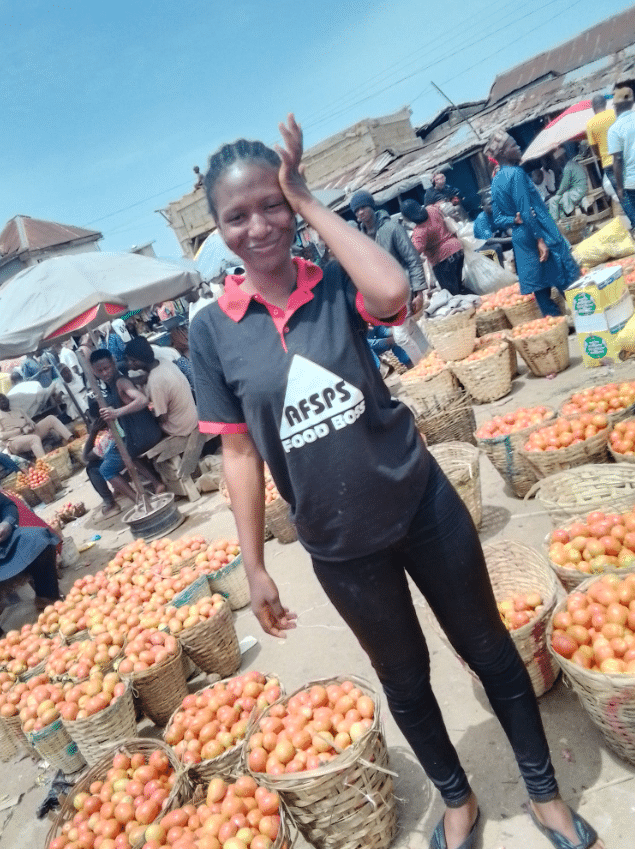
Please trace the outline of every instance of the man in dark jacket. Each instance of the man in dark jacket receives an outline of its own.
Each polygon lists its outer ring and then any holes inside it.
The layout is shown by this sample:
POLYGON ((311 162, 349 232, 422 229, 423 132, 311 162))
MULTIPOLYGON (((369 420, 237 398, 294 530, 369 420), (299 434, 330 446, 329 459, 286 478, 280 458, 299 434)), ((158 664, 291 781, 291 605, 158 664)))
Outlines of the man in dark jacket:
POLYGON ((422 305, 423 291, 427 286, 420 256, 415 249, 406 231, 401 224, 393 221, 385 210, 377 209, 373 196, 369 192, 362 190, 355 193, 348 203, 357 220, 359 229, 379 244, 395 258, 408 274, 412 295, 408 316, 402 325, 394 328, 395 343, 404 349, 415 364, 427 350, 428 345, 421 331, 414 320, 410 317, 412 312, 417 312, 422 305))
POLYGON ((440 202, 449 202, 456 206, 461 204, 461 198, 459 190, 455 187, 451 186, 446 183, 446 178, 444 172, 437 172, 431 177, 432 186, 427 189, 424 196, 424 206, 433 205, 440 202))

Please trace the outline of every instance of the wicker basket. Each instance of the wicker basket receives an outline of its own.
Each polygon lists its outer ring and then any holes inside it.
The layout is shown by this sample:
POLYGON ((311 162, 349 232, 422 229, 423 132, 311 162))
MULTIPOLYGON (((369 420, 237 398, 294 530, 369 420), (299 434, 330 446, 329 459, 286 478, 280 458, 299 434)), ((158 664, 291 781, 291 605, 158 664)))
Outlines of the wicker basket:
POLYGON ((211 596, 211 591, 210 586, 206 575, 201 575, 182 591, 173 597, 169 604, 174 607, 178 608, 187 604, 191 604, 202 599, 211 596))
POLYGON ((510 374, 512 379, 519 375, 518 362, 516 351, 507 331, 500 331, 491 333, 477 339, 475 350, 482 348, 495 342, 507 342, 510 364, 510 374))
POLYGON ((45 503, 53 503, 56 499, 56 491, 55 486, 52 480, 49 478, 37 486, 33 486, 33 490, 39 500, 45 503))
MULTIPOLYGON (((77 794, 89 792, 90 785, 96 781, 105 781, 107 772, 112 768, 113 758, 117 752, 123 752, 129 756, 138 752, 144 754, 147 760, 151 753, 157 749, 165 752, 176 775, 175 781, 169 796, 164 805, 159 817, 182 805, 191 797, 194 788, 191 780, 171 749, 160 740, 152 739, 131 739, 110 749, 92 768, 88 770, 74 786, 62 804, 60 811, 46 838, 44 849, 49 849, 52 840, 62 833, 62 827, 74 817, 78 811, 73 804, 77 794)), ((132 849, 140 849, 145 842, 144 838, 132 845, 132 849)))
POLYGON ((0 761, 6 762, 14 759, 19 754, 19 747, 17 739, 10 729, 2 722, 0 722, 0 761))
MULTIPOLYGON (((241 763, 243 756, 244 740, 239 741, 216 758, 204 760, 192 766, 190 770, 192 777, 197 784, 207 784, 215 775, 238 776, 246 772, 241 763)), ((250 732, 254 723, 259 719, 263 712, 255 706, 252 710, 246 734, 250 732)), ((170 718, 166 725, 166 734, 176 714, 182 709, 180 704, 170 718)), ((193 693, 196 695, 213 687, 207 685, 193 693)), ((225 684, 232 679, 227 678, 220 683, 225 684)), ((281 692, 284 696, 284 689, 280 683, 281 692)))
POLYGON ((19 748, 24 749, 33 759, 39 759, 40 756, 26 736, 22 728, 22 725, 18 715, 0 718, 0 723, 7 734, 15 740, 19 748))
POLYGON ((476 320, 477 336, 482 337, 494 332, 509 329, 511 325, 504 311, 500 306, 493 309, 483 310, 477 310, 476 315, 476 320))
POLYGON ((81 642, 88 639, 91 639, 91 635, 89 630, 86 628, 78 631, 71 635, 65 636, 64 639, 65 643, 69 645, 76 642, 81 642))
POLYGON ((282 545, 297 541, 297 533, 295 525, 291 522, 289 511, 289 505, 280 495, 275 500, 265 505, 265 522, 267 527, 282 545))
POLYGON ((77 465, 83 465, 82 459, 83 457, 83 451, 88 438, 87 435, 79 437, 68 443, 67 447, 71 460, 77 465))
POLYGON ((468 362, 450 362, 450 368, 469 393, 473 400, 479 403, 489 403, 505 396, 511 391, 512 380, 510 370, 510 363, 507 345, 501 342, 499 346, 492 346, 492 352, 484 358, 468 362))
POLYGON ((229 563, 220 569, 207 575, 210 591, 222 594, 227 600, 232 610, 240 609, 248 605, 250 601, 249 587, 241 553, 229 563))
POLYGON ((456 441, 477 444, 474 437, 475 425, 474 410, 467 394, 458 389, 453 397, 439 400, 432 396, 420 405, 420 412, 415 418, 416 427, 426 440, 428 445, 451 441, 456 441))
POLYGON ((609 426, 579 443, 551 451, 526 451, 523 447, 519 448, 519 452, 529 463, 536 473, 537 477, 541 479, 558 472, 586 464, 607 462, 608 456, 608 442, 609 426))
POLYGON ((476 318, 476 309, 472 306, 467 309, 461 311, 444 317, 435 317, 425 320, 425 326, 426 330, 432 323, 433 328, 443 333, 451 332, 469 326, 476 318))
POLYGON ((507 318, 513 327, 543 317, 534 296, 530 299, 503 308, 507 318))
POLYGON ((178 639, 184 651, 198 667, 207 673, 217 673, 223 677, 230 676, 239 669, 241 661, 241 653, 231 611, 229 604, 225 603, 214 615, 191 627, 182 631, 178 635, 178 639))
POLYGON ((470 444, 458 442, 450 442, 430 447, 430 452, 450 481, 470 512, 475 526, 479 529, 482 519, 482 502, 479 460, 479 449, 470 444))
POLYGON ((127 681, 125 691, 113 704, 91 716, 73 721, 63 720, 64 725, 88 765, 92 766, 96 763, 116 745, 135 736, 136 732, 136 718, 132 690, 127 681))
POLYGON ((29 487, 24 487, 15 490, 15 494, 17 495, 31 508, 36 506, 40 503, 40 499, 38 495, 29 487))
POLYGON ((516 349, 532 373, 537 376, 544 376, 562 371, 568 368, 570 360, 568 341, 568 326, 567 321, 564 316, 557 324, 540 333, 525 337, 511 337, 516 349))
MULTIPOLYGON (((573 568, 569 568, 563 567, 557 564, 550 559, 549 552, 551 533, 548 533, 543 542, 543 551, 552 570, 566 591, 570 592, 574 590, 585 581, 589 579, 590 575, 573 568)), ((593 577, 605 574, 615 574, 619 576, 624 576, 635 572, 635 563, 633 566, 610 568, 605 568, 595 571, 593 577)), ((584 517, 572 517, 566 524, 565 528, 573 521, 585 522, 584 517)))
POLYGON ((42 730, 35 732, 31 732, 26 735, 29 741, 44 760, 48 761, 52 766, 66 774, 74 773, 86 766, 86 761, 78 749, 76 742, 72 740, 61 719, 59 718, 42 730))
POLYGON ((635 455, 628 455, 614 451, 610 443, 608 443, 608 449, 611 456, 616 463, 624 463, 635 464, 635 455))
POLYGON ((182 649, 179 642, 176 654, 159 663, 155 664, 146 670, 121 675, 122 679, 131 681, 133 694, 142 712, 158 726, 163 726, 188 692, 182 658, 182 649))
MULTIPOLYGON (((476 437, 478 447, 482 449, 498 472, 509 485, 516 497, 523 498, 531 488, 537 479, 535 471, 519 450, 525 444, 530 433, 543 426, 545 422, 543 422, 503 436, 494 437, 490 439, 476 437)), ((551 418, 555 417, 555 412, 551 410, 551 418)))
POLYGON ((415 381, 402 378, 399 395, 405 395, 415 408, 431 397, 439 399, 446 397, 452 397, 457 391, 457 381, 448 366, 426 378, 419 378, 415 381))
MULTIPOLYGON (((576 693, 591 720, 600 730, 608 747, 619 757, 635 765, 635 676, 627 674, 609 674, 585 669, 556 653, 551 647, 551 638, 553 630, 553 616, 547 630, 548 644, 555 660, 559 664, 565 678, 576 693)), ((583 593, 600 578, 593 577, 585 581, 577 589, 583 593)), ((553 615, 566 609, 566 598, 557 604, 553 615)))
POLYGON ((447 362, 455 360, 460 360, 468 356, 474 349, 476 337, 476 321, 474 317, 468 324, 449 331, 439 329, 434 320, 426 322, 426 333, 430 342, 441 358, 447 362))
POLYGON ((537 482, 527 494, 527 498, 534 495, 550 515, 553 525, 557 526, 573 520, 576 516, 585 515, 594 510, 603 510, 607 512, 619 512, 630 510, 635 503, 635 469, 626 464, 617 465, 607 464, 598 465, 590 464, 552 475, 537 482))
POLYGON ((547 647, 546 629, 557 601, 557 584, 543 557, 534 549, 512 540, 501 540, 484 547, 484 556, 497 603, 515 593, 539 592, 543 600, 543 608, 539 615, 522 627, 509 632, 529 673, 536 696, 540 696, 551 688, 557 677, 559 669, 547 647))
POLYGON ((62 446, 45 455, 45 462, 57 471, 59 477, 62 481, 71 477, 72 473, 72 465, 70 457, 69 450, 66 446, 62 446))
MULTIPOLYGON (((285 806, 305 839, 318 849, 387 849, 395 838, 397 828, 396 805, 393 790, 393 774, 389 769, 388 753, 379 721, 379 702, 368 683, 350 675, 350 680, 374 698, 375 708, 374 724, 362 738, 324 765, 312 771, 274 775, 266 773, 251 773, 255 779, 270 790, 278 792, 285 806)), ((326 685, 346 680, 337 678, 311 682, 301 689, 307 689, 315 684, 326 685)), ((247 744, 242 755, 246 764, 247 744)), ((287 700, 284 696, 276 705, 287 700)))
POLYGON ((16 485, 18 474, 19 473, 15 472, 7 475, 0 480, 0 488, 7 492, 16 493, 16 485))
POLYGON ((63 485, 61 480, 55 468, 51 467, 48 470, 48 474, 56 492, 63 490, 63 485))
POLYGON ((575 215, 559 219, 556 224, 561 235, 565 237, 571 245, 577 244, 583 240, 587 225, 587 219, 585 215, 575 215))

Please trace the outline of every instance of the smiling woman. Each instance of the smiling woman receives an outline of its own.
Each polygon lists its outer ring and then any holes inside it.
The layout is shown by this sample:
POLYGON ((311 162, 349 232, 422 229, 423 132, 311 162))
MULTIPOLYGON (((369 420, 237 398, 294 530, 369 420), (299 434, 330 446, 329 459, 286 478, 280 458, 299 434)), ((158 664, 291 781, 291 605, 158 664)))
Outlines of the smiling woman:
POLYGON ((264 458, 281 495, 290 505, 300 541, 310 554, 318 581, 371 659, 398 724, 448 807, 432 837, 432 849, 469 849, 475 845, 479 806, 451 742, 430 685, 429 655, 406 580, 406 572, 423 593, 455 648, 481 679, 494 710, 509 737, 535 810, 548 826, 576 837, 569 809, 561 802, 530 678, 498 613, 478 536, 467 509, 422 442, 409 409, 391 397, 376 368, 366 338, 367 325, 395 325, 404 320, 409 289, 406 273, 392 256, 315 199, 301 176, 302 133, 292 116, 280 128, 285 145, 272 152, 256 141, 223 146, 211 159, 204 186, 221 235, 243 263, 246 274, 227 277, 224 295, 194 318, 189 334, 201 431, 222 435, 224 469, 249 583, 253 611, 266 632, 279 638, 295 626, 295 615, 281 603, 277 588, 264 566, 264 458), (318 233, 336 259, 323 269, 290 255, 297 213, 318 233))

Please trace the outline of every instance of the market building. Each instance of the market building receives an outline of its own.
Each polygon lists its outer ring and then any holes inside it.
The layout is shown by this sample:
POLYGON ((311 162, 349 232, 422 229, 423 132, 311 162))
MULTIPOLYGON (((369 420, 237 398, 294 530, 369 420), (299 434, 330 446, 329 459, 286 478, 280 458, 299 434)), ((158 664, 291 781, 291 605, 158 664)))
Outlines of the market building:
POLYGON ((0 233, 0 286, 20 271, 54 256, 95 251, 100 249, 98 243, 103 237, 102 233, 94 230, 37 219, 22 215, 17 215, 8 222, 0 233))

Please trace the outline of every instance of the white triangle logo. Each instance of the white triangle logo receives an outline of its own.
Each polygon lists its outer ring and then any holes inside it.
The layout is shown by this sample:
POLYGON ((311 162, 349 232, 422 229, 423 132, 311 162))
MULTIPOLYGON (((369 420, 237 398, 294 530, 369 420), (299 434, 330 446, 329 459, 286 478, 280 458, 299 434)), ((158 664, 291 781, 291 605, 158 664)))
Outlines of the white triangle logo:
POLYGON ((284 440, 322 423, 326 423, 359 405, 364 399, 363 393, 357 388, 325 368, 297 354, 293 358, 289 372, 280 428, 280 438, 284 440))

